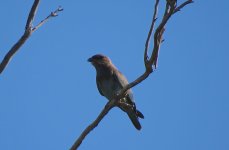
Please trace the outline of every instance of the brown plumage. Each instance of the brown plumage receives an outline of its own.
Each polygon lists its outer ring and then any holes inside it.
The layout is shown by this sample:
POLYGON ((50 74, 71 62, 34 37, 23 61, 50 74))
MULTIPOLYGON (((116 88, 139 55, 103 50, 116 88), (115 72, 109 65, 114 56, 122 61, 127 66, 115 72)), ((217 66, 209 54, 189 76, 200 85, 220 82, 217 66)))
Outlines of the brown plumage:
MULTIPOLYGON (((129 83, 128 82, 124 75, 114 66, 109 58, 103 55, 99 54, 97 54, 88 59, 88 61, 92 63, 96 70, 96 79, 97 87, 101 95, 106 97, 108 100, 112 100, 115 94, 125 86, 129 83)), ((144 118, 143 114, 139 111, 136 108, 136 106, 133 99, 133 95, 131 89, 129 89, 126 93, 125 97, 120 100, 132 107, 124 107, 120 106, 121 109, 128 114, 129 117, 134 125, 136 129, 140 130, 141 129, 141 125, 138 119, 140 116, 140 118, 144 118)))

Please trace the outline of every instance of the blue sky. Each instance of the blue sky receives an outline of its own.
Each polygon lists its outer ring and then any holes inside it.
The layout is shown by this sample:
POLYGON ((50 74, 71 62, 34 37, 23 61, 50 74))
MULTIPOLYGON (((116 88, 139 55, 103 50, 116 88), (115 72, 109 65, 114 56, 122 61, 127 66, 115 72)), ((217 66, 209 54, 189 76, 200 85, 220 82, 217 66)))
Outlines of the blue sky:
MULTIPOLYGON (((9 150, 15 149, 22 150, 62 150, 69 149, 75 140, 84 129, 88 125, 94 120, 103 108, 107 101, 97 90, 95 80, 95 69, 85 60, 96 53, 101 53, 107 55, 125 76, 131 81, 143 73, 144 69, 143 60, 144 45, 150 24, 154 5, 154 0, 139 1, 135 0, 97 0, 59 1, 46 0, 41 2, 34 23, 37 23, 60 5, 64 8, 64 11, 37 30, 14 57, 0 78, 0 149, 9 150)), ((112 109, 99 125, 85 140, 80 147, 81 150, 89 150, 94 149, 103 150, 107 149, 112 150, 137 149, 153 150, 229 150, 229 75, 228 66, 229 62, 228 29, 229 24, 228 15, 228 0, 223 0, 218 3, 214 1, 200 1, 196 0, 194 4, 189 5, 176 15, 168 22, 164 36, 165 40, 160 50, 158 69, 144 82, 133 88, 135 100, 138 108, 145 116, 145 120, 140 120, 143 127, 140 132, 135 129, 126 115, 117 108, 112 109)), ((0 60, 19 38, 23 33, 26 20, 33 1, 17 1, 10 0, 0 2, 0 15, 1 19, 0 38, 0 60)), ((163 2, 160 6, 159 14, 163 13, 163 2)))

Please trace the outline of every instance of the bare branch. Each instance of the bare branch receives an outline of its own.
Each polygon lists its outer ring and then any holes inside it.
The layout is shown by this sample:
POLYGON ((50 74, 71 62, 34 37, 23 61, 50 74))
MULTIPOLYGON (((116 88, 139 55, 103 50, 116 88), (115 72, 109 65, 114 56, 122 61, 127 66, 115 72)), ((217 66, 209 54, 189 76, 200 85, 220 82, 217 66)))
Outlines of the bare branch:
POLYGON ((96 119, 83 131, 79 137, 75 142, 70 149, 71 150, 75 150, 80 146, 82 142, 89 133, 96 127, 97 127, 100 122, 108 113, 113 107, 118 106, 128 109, 131 109, 132 107, 131 105, 124 103, 120 101, 117 101, 117 99, 113 99, 113 100, 107 102, 107 103, 104 108, 96 119))
MULTIPOLYGON (((123 103, 119 100, 125 96, 125 92, 129 89, 135 86, 140 83, 144 80, 154 71, 152 67, 153 66, 157 67, 158 52, 160 48, 160 46, 162 42, 162 37, 165 30, 165 26, 167 22, 175 12, 176 12, 188 4, 191 3, 190 0, 182 4, 178 7, 176 7, 176 0, 167 0, 165 11, 161 22, 157 28, 154 34, 154 45, 152 53, 150 58, 148 61, 148 53, 147 55, 149 44, 150 38, 152 34, 156 19, 159 0, 156 0, 154 13, 151 26, 146 40, 144 55, 145 69, 146 69, 144 73, 139 77, 137 79, 130 83, 117 93, 114 99, 108 103, 107 103, 105 107, 95 121, 86 128, 81 135, 74 144, 70 150, 75 150, 79 147, 83 140, 87 135, 91 131, 95 128, 102 119, 114 106, 119 106, 123 103), (110 106, 108 108, 107 104, 108 105, 110 106), (110 105, 108 104, 111 103, 110 105)), ((130 107, 128 106, 122 106, 125 107, 130 107)))
POLYGON ((26 25, 25 30, 30 30, 32 26, 33 21, 36 14, 36 10, 37 11, 40 0, 35 0, 30 11, 27 21, 26 25))
MULTIPOLYGON (((182 8, 188 4, 192 3, 193 2, 192 0, 188 0, 180 5, 181 6, 176 7, 176 0, 167 0, 165 11, 163 18, 161 22, 157 28, 154 34, 154 45, 152 53, 149 61, 145 62, 146 68, 145 72, 139 77, 137 79, 130 83, 126 86, 118 93, 117 94, 117 98, 119 98, 119 99, 124 96, 124 93, 129 89, 135 86, 140 83, 144 80, 154 71, 152 68, 153 64, 154 65, 156 69, 157 66, 158 54, 160 47, 160 45, 162 41, 162 37, 165 30, 165 26, 166 24, 173 14, 174 14, 182 8)), ((150 30, 148 34, 148 35, 146 42, 150 36, 149 34, 152 34, 152 31, 150 30)), ((157 1, 156 0, 155 8, 157 8, 157 6, 159 2, 157 1)), ((153 17, 153 21, 155 19, 154 15, 153 17)), ((152 29, 153 24, 152 23, 151 27, 152 29)), ((144 61, 145 59, 145 54, 144 56, 144 61)), ((146 54, 146 49, 145 52, 146 54)))
POLYGON ((8 52, 3 59, 0 65, 0 74, 1 74, 9 62, 10 60, 13 56, 26 41, 36 29, 37 29, 46 22, 49 18, 57 16, 57 14, 58 12, 64 10, 60 7, 52 13, 42 21, 37 26, 33 28, 32 26, 34 18, 36 14, 36 13, 40 0, 34 0, 34 2, 31 9, 26 23, 25 30, 24 34, 21 37, 13 46, 8 52))
MULTIPOLYGON (((170 2, 169 4, 169 0, 168 0, 166 4, 165 12, 163 16, 163 18, 161 22, 157 28, 154 34, 154 45, 152 53, 149 61, 145 62, 146 69, 144 73, 139 77, 137 79, 130 83, 126 86, 119 92, 117 96, 118 98, 122 97, 125 92, 129 89, 135 86, 140 83, 144 80, 154 71, 152 67, 154 65, 156 69, 157 65, 157 62, 158 54, 160 47, 160 45, 162 41, 162 36, 165 30, 164 25, 165 27, 165 25, 172 15, 175 8, 176 3, 171 3, 173 4, 172 6, 170 2)), ((156 0, 155 9, 156 7, 158 2, 156 0)), ((149 34, 152 34, 151 30, 150 32, 149 30, 149 34)), ((147 38, 147 41, 148 39, 149 35, 147 38)), ((145 60, 145 55, 144 58, 145 60)), ((154 20, 154 17, 153 18, 154 20)))
POLYGON ((25 42, 27 40, 30 35, 30 34, 29 32, 25 32, 23 35, 15 45, 13 45, 13 46, 8 52, 3 59, 0 65, 0 74, 1 74, 7 65, 10 60, 13 56, 18 50, 25 42))
POLYGON ((150 60, 148 65, 156 67, 154 68, 156 69, 157 67, 158 54, 160 47, 161 43, 163 34, 165 30, 165 25, 171 16, 174 9, 174 7, 170 7, 172 6, 168 4, 170 3, 166 3, 166 7, 163 18, 161 22, 157 28, 154 35, 154 47, 151 55, 150 60))
POLYGON ((187 1, 181 4, 180 6, 176 7, 176 8, 173 13, 174 13, 174 14, 182 9, 182 8, 188 4, 195 2, 192 0, 187 0, 187 1))
POLYGON ((148 34, 145 45, 144 58, 145 67, 147 67, 148 57, 148 53, 149 43, 152 33, 153 32, 155 23, 157 19, 157 14, 158 8, 159 0, 156 0, 156 2, 154 8, 154 12, 152 21, 149 32, 148 33, 148 34))
POLYGON ((54 17, 58 16, 58 12, 63 11, 63 8, 60 7, 53 12, 51 12, 49 16, 48 16, 37 25, 32 29, 33 32, 43 25, 45 23, 52 17, 54 17))
POLYGON ((71 148, 69 149, 72 150, 76 150, 80 145, 86 136, 95 128, 104 117, 116 104, 115 105, 116 101, 115 100, 111 100, 113 101, 110 101, 107 103, 102 111, 96 119, 97 120, 95 120, 86 128, 75 142, 71 148))

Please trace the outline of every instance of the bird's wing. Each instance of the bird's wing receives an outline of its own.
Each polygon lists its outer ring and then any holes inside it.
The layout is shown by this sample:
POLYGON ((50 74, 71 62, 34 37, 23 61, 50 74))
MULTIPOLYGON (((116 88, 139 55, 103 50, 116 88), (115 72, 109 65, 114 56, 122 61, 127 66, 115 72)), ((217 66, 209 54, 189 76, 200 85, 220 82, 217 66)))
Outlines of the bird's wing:
MULTIPOLYGON (((127 85, 129 84, 125 76, 123 75, 122 74, 122 73, 117 70, 116 69, 116 73, 113 74, 114 80, 117 81, 118 85, 119 84, 118 86, 122 88, 127 85)), ((134 101, 132 91, 130 89, 127 91, 126 102, 129 104, 134 105, 134 101)))
POLYGON ((113 73, 114 81, 115 79, 116 83, 120 84, 118 86, 122 88, 127 85, 128 85, 128 82, 125 76, 123 75, 122 74, 122 73, 117 70, 113 73))
POLYGON ((97 76, 96 78, 96 82, 99 93, 103 96, 104 96, 104 95, 101 89, 102 89, 101 84, 101 82, 99 82, 99 78, 97 76))

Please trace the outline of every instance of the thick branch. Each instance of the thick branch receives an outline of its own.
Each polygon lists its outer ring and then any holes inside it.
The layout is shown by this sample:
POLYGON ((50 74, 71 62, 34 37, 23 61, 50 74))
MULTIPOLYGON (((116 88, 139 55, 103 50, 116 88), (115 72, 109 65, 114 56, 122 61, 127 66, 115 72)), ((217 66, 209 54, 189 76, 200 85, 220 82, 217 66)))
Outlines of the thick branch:
POLYGON ((176 8, 173 13, 175 13, 179 11, 184 7, 189 4, 195 2, 191 0, 188 0, 186 1, 179 6, 177 7, 176 8))
POLYGON ((35 0, 30 11, 29 16, 28 16, 26 25, 25 30, 30 30, 32 26, 33 21, 36 14, 36 10, 37 11, 40 0, 35 0))
POLYGON ((13 56, 25 42, 28 38, 30 36, 31 32, 26 32, 25 30, 25 32, 16 44, 13 45, 13 46, 8 52, 5 56, 0 65, 0 74, 1 74, 9 62, 10 60, 13 56))
POLYGON ((113 103, 108 107, 107 108, 108 103, 105 107, 95 121, 86 128, 74 144, 70 150, 75 150, 79 147, 82 142, 82 141, 87 135, 91 131, 95 128, 102 119, 109 111, 109 110, 115 106, 122 105, 120 101, 116 101, 118 100, 125 96, 125 92, 129 89, 135 86, 140 83, 144 80, 154 71, 152 68, 153 64, 154 65, 156 69, 157 62, 156 64, 158 57, 158 53, 162 40, 162 36, 165 30, 164 26, 165 26, 167 22, 173 14, 182 8, 186 5, 190 3, 190 0, 189 0, 183 4, 182 4, 178 7, 176 7, 176 0, 167 0, 165 11, 163 18, 161 22, 157 28, 154 34, 154 45, 150 60, 148 60, 147 52, 148 52, 149 43, 151 35, 152 35, 155 22, 156 21, 157 11, 159 0, 156 0, 154 13, 151 26, 146 40, 144 55, 145 66, 146 68, 145 72, 139 77, 137 79, 130 83, 117 93, 116 97, 109 103, 113 103))
POLYGON ((21 37, 13 46, 8 52, 3 59, 0 65, 0 74, 1 74, 7 65, 14 55, 26 41, 34 31, 44 24, 49 18, 57 16, 57 12, 64 10, 61 8, 59 8, 53 12, 40 23, 35 27, 33 28, 32 26, 34 18, 36 14, 36 13, 40 0, 34 0, 34 2, 31 9, 26 23, 25 30, 24 34, 21 37))

